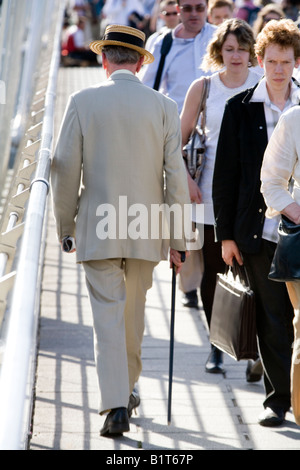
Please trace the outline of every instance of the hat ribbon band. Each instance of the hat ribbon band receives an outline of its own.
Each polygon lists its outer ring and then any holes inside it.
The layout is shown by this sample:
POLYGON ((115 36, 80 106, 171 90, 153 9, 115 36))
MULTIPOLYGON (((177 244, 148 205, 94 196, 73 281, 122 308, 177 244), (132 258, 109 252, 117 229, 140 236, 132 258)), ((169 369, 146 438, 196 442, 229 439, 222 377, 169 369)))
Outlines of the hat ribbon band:
POLYGON ((144 44, 143 40, 135 36, 129 34, 117 32, 109 32, 104 36, 104 40, 109 40, 122 42, 130 44, 143 48, 144 44))

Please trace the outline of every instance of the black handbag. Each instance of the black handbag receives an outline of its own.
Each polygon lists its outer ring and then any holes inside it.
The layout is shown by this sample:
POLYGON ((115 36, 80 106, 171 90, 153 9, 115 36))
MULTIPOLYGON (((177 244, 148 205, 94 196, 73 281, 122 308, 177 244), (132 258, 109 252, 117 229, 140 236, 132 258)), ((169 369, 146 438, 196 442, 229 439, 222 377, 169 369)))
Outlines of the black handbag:
POLYGON ((296 225, 285 216, 281 214, 281 219, 279 223, 278 230, 279 238, 268 277, 272 280, 281 282, 292 281, 300 279, 300 225, 296 225))
POLYGON ((235 262, 233 268, 228 265, 223 275, 218 272, 213 305, 210 327, 210 342, 224 352, 238 361, 242 359, 257 359, 258 353, 256 331, 256 318, 255 297, 253 292, 250 288, 247 273, 244 266, 240 266, 235 262))
POLYGON ((200 180, 203 169, 204 168, 206 155, 205 154, 206 149, 205 142, 206 138, 205 133, 206 111, 206 101, 208 96, 210 84, 210 77, 204 77, 203 87, 202 94, 199 107, 195 126, 190 136, 187 144, 183 148, 183 157, 185 161, 188 171, 190 175, 198 184, 200 180), (199 118, 201 114, 201 119, 199 125, 199 118))

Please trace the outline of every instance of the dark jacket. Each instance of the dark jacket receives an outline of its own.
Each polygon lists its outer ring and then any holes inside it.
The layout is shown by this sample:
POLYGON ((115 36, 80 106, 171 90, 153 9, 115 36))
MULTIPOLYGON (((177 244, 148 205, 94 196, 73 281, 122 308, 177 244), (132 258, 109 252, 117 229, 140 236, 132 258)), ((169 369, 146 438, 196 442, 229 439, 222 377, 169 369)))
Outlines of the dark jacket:
POLYGON ((268 142, 266 123, 263 103, 249 102, 257 85, 256 86, 240 93, 231 98, 226 105, 222 122, 217 150, 213 182, 213 199, 216 224, 215 228, 217 240, 235 240, 240 250, 249 253, 255 253, 259 251, 261 241, 266 208, 263 197, 260 191, 260 172, 265 149, 268 142))

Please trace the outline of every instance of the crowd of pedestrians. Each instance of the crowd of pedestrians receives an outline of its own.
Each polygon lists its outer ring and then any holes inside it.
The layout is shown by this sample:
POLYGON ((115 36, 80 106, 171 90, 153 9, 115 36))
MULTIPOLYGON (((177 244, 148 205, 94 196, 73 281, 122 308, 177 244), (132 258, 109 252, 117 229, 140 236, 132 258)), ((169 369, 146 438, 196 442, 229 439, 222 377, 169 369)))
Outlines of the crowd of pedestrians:
MULTIPOLYGON (((164 32, 167 28, 174 29, 182 20, 181 15, 176 10, 177 0, 67 0, 66 4, 64 28, 62 43, 62 58, 74 58, 78 61, 65 61, 65 65, 89 65, 96 60, 88 54, 80 56, 77 52, 88 52, 90 42, 103 36, 106 26, 110 24, 116 24, 132 26, 144 32, 147 40, 152 34, 156 37, 164 32), (75 34, 79 28, 84 33, 75 34), (67 40, 69 36, 73 36, 69 44, 67 40), (73 38, 75 36, 75 45, 73 38)), ((273 2, 269 0, 207 0, 208 4, 205 13, 206 22, 217 26, 226 19, 236 17, 244 20, 252 26, 255 38, 261 29, 270 19, 290 18, 297 23, 299 23, 300 0, 281 0, 273 2)), ((148 50, 150 43, 146 43, 148 50)))
MULTIPOLYGON (((186 173, 190 202, 205 205, 201 221, 195 216, 192 221, 195 227, 204 226, 204 244, 201 250, 192 250, 184 264, 178 261, 177 254, 173 253, 174 263, 180 265, 180 281, 183 305, 187 308, 199 308, 200 297, 209 328, 217 274, 235 261, 246 266, 257 303, 257 328, 259 353, 256 361, 249 361, 246 372, 246 381, 264 380, 266 396, 263 404, 264 410, 258 421, 262 426, 277 426, 283 423, 291 404, 291 395, 299 417, 299 379, 294 379, 299 370, 296 351, 292 361, 293 342, 298 341, 299 325, 293 327, 294 309, 298 312, 299 296, 296 288, 269 280, 268 275, 277 243, 278 216, 271 218, 266 216, 268 202, 280 212, 284 207, 276 206, 278 200, 261 193, 261 168, 266 148, 280 118, 291 108, 300 104, 300 86, 297 80, 300 57, 299 1, 285 0, 279 3, 265 1, 199 0, 87 0, 68 2, 62 45, 62 56, 87 64, 97 64, 100 56, 96 47, 88 48, 90 41, 98 42, 110 25, 133 27, 144 34, 146 51, 150 53, 152 59, 133 69, 141 82, 149 88, 154 88, 177 104, 178 117, 180 116, 182 145, 186 144, 197 119, 197 111, 205 78, 209 77, 209 92, 206 104, 206 162, 199 185, 186 173), (295 385, 291 393, 291 382, 295 385)), ((205 367, 207 373, 224 373, 223 353, 213 346, 205 367)), ((133 387, 139 373, 130 378, 130 389, 121 397, 124 409, 128 395, 130 412, 139 404, 139 398, 133 387)), ((89 266, 86 270, 94 283, 100 282, 92 272, 97 266, 89 266)), ((104 54, 106 71, 116 59, 104 54)), ((103 434, 109 433, 113 426, 113 416, 104 428, 103 434)), ((295 165, 294 159, 290 172, 283 175, 286 187, 295 165)), ((104 411, 114 407, 109 404, 101 406, 104 411)), ((107 404, 111 397, 106 385, 107 404)))

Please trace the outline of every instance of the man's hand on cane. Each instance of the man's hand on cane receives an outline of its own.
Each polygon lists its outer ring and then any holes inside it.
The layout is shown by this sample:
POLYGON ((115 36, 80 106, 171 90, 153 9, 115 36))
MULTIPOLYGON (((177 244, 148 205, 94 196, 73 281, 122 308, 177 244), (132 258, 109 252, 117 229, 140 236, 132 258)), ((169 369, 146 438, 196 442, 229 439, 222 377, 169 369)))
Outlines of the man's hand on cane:
POLYGON ((177 274, 181 271, 182 267, 182 265, 185 260, 189 255, 189 252, 183 252, 172 249, 170 249, 170 267, 172 270, 173 266, 174 265, 175 265, 177 274))

